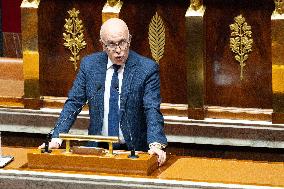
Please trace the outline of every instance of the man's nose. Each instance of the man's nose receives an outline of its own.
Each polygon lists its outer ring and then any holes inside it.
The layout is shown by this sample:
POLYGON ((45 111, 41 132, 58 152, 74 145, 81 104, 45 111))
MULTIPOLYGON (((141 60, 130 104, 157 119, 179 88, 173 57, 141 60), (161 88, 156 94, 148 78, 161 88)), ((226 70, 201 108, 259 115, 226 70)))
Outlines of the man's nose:
POLYGON ((121 47, 118 45, 116 45, 115 50, 115 52, 119 53, 120 51, 121 53, 121 47))

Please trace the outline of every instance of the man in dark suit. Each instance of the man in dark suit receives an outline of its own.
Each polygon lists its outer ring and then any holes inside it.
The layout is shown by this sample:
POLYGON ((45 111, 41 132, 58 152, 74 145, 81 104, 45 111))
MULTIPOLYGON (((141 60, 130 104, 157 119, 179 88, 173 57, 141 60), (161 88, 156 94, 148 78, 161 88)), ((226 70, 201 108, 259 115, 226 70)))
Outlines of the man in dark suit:
POLYGON ((116 147, 125 146, 129 150, 134 149, 136 150, 147 151, 151 154, 157 154, 159 165, 162 165, 166 159, 166 154, 162 149, 168 144, 163 129, 164 120, 160 110, 161 97, 160 99, 160 90, 159 67, 157 63, 130 50, 131 35, 125 22, 117 18, 107 20, 102 26, 100 33, 100 40, 104 51, 92 54, 82 59, 79 72, 70 91, 59 119, 54 129, 51 142, 49 143, 50 148, 59 148, 62 142, 58 137, 59 133, 67 133, 71 127, 79 113, 80 108, 88 101, 90 118, 90 123, 88 133, 91 135, 106 135, 119 136, 120 144, 116 147), (113 126, 116 122, 117 126, 113 126), (115 98, 114 93, 117 93, 115 98))

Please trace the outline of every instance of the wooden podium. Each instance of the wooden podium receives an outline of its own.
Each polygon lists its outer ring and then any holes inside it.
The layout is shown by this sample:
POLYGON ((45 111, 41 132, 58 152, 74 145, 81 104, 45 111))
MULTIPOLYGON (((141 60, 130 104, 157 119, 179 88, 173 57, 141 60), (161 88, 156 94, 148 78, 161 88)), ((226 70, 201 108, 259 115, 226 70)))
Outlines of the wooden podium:
POLYGON ((28 161, 28 167, 34 169, 46 169, 74 171, 88 171, 102 173, 122 174, 133 175, 150 175, 158 166, 157 160, 156 156, 150 155, 147 153, 139 153, 139 158, 134 159, 128 158, 129 153, 125 151, 120 154, 116 154, 114 151, 114 155, 105 154, 99 155, 86 155, 70 153, 66 153, 66 151, 62 149, 58 149, 54 150, 50 153, 41 153, 41 151, 37 149, 34 149, 29 151, 27 155, 28 161))

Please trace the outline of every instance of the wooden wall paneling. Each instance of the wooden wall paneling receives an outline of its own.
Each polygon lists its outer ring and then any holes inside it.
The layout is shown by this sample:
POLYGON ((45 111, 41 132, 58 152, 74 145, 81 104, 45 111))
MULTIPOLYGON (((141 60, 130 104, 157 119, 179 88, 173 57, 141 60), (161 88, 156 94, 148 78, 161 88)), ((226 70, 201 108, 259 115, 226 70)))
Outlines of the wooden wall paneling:
MULTIPOLYGON (((72 85, 76 73, 68 60, 70 55, 69 50, 63 46, 62 34, 64 31, 65 18, 68 17, 67 11, 74 7, 80 11, 79 17, 83 22, 85 29, 84 34, 87 47, 80 52, 80 58, 95 51, 100 51, 101 49, 99 42, 99 32, 102 21, 101 22, 102 9, 106 1, 96 1, 86 0, 82 1, 76 0, 68 1, 42 0, 40 5, 39 14, 39 42, 40 64, 40 76, 41 94, 44 96, 66 96, 72 85)), ((148 0, 141 2, 130 0, 124 0, 120 14, 120 18, 126 21, 133 36, 131 46, 132 49, 150 58, 151 56, 148 40, 148 26, 153 15, 157 11, 164 21, 166 29, 166 43, 165 54, 160 62, 161 90, 163 102, 178 104, 187 104, 187 96, 185 56, 185 36, 184 15, 188 6, 186 2, 181 0, 173 2, 169 0, 165 1, 158 0, 154 1, 148 0)))
POLYGON ((0 38, 1 38, 2 42, 1 44, 3 48, 2 51, 4 57, 17 58, 21 58, 23 57, 22 50, 22 37, 21 33, 5 32, 3 32, 0 38))
POLYGON ((21 98, 24 94, 24 88, 23 67, 23 60, 18 58, 11 58, 1 57, 0 59, 0 106, 4 106, 6 107, 10 105, 14 107, 17 106, 13 103, 9 103, 10 100, 5 99, 3 98, 8 97, 9 99, 14 98, 21 98))
POLYGON ((176 104, 187 104, 187 90, 185 56, 185 14, 186 10, 189 5, 189 2, 182 0, 178 0, 174 1, 170 0, 146 0, 139 2, 132 0, 125 0, 119 17, 126 21, 133 36, 131 46, 132 49, 143 55, 151 58, 151 53, 148 38, 148 27, 157 10, 158 15, 162 18, 165 26, 166 37, 164 57, 159 62, 160 70, 162 102, 176 104))
POLYGON ((0 56, 15 58, 22 58, 21 36, 21 9, 20 11, 21 0, 1 0, 0 5, 0 56))
POLYGON ((80 51, 80 58, 95 51, 100 51, 101 47, 99 43, 99 32, 102 21, 101 11, 105 2, 104 0, 93 1, 91 0, 63 0, 59 1, 53 0, 42 0, 40 5, 39 14, 39 43, 40 65, 40 75, 41 95, 46 96, 56 96, 58 97, 67 96, 68 92, 72 85, 76 74, 73 64, 69 60, 71 53, 68 49, 63 46, 64 41, 63 38, 65 19, 69 17, 68 10, 75 8, 80 11, 79 18, 84 26, 84 37, 87 44, 86 48, 80 51))
POLYGON ((261 108, 268 109, 272 108, 271 60, 271 39, 270 18, 273 8, 273 1, 263 0, 233 0, 229 1, 217 0, 205 0, 206 10, 205 16, 206 18, 206 31, 208 34, 206 37, 206 104, 210 106, 215 106, 253 108, 261 108), (239 64, 234 58, 235 55, 231 52, 229 45, 231 31, 229 25, 235 22, 233 18, 241 14, 244 16, 247 22, 252 28, 252 36, 254 41, 252 49, 250 53, 244 69, 244 80, 240 80, 240 68, 239 64))

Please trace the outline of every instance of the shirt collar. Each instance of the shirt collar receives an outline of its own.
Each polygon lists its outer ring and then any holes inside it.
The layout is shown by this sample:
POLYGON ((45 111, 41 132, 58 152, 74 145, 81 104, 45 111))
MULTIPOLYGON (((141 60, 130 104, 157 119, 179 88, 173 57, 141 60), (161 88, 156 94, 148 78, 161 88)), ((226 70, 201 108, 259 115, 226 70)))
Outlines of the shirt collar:
MULTIPOLYGON (((113 64, 109 57, 108 57, 107 70, 111 68, 113 64)), ((120 68, 124 68, 125 64, 124 64, 120 66, 122 67, 120 68)))

